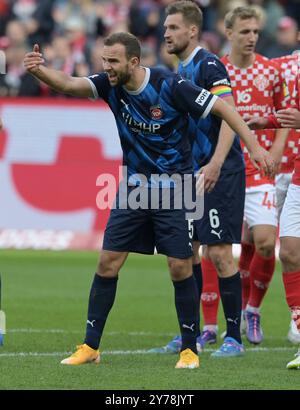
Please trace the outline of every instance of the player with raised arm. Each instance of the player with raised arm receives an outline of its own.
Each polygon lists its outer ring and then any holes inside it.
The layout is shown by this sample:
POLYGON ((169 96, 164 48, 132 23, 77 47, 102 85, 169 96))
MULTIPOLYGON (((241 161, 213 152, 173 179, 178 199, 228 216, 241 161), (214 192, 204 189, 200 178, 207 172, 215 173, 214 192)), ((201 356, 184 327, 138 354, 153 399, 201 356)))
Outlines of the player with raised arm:
MULTIPOLYGON (((274 272, 275 264, 275 247, 278 222, 276 207, 276 195, 274 183, 274 179, 263 175, 254 168, 249 160, 247 149, 244 147, 244 152, 246 164, 246 176, 245 225, 242 242, 242 250, 239 265, 242 276, 243 298, 243 315, 246 321, 246 336, 251 343, 258 344, 263 340, 263 334, 260 322, 260 307, 274 272)), ((276 65, 264 57, 255 53, 255 47, 258 39, 259 27, 259 17, 255 10, 250 7, 238 7, 226 15, 225 20, 226 33, 231 45, 231 50, 230 54, 222 58, 230 77, 235 101, 238 110, 242 116, 255 116, 268 115, 280 107, 285 97, 284 90, 284 82, 276 65)), ((278 167, 281 161, 287 134, 286 130, 269 131, 257 131, 253 137, 258 139, 259 143, 272 154, 278 167)))
MULTIPOLYGON (((240 243, 243 219, 245 191, 245 167, 239 139, 224 121, 212 114, 203 119, 191 122, 191 133, 194 137, 193 148, 194 173, 200 172, 204 177, 206 193, 204 197, 204 217, 194 222, 194 257, 193 266, 194 276, 198 276, 200 272, 199 249, 200 243, 205 246, 204 255, 201 261, 204 291, 201 296, 205 323, 202 335, 198 340, 201 347, 208 343, 216 342, 217 327, 215 322, 216 318, 205 317, 206 309, 210 310, 211 303, 218 303, 218 284, 227 326, 227 333, 223 344, 218 351, 214 352, 212 356, 223 357, 239 356, 244 353, 240 335, 241 293, 240 274, 235 266, 232 250, 232 243, 240 243), (214 279, 216 283, 215 298, 209 291, 209 285, 214 279)), ((196 85, 207 89, 234 107, 230 81, 225 68, 217 56, 199 46, 203 18, 202 13, 198 6, 190 1, 178 1, 169 5, 166 10, 165 31, 165 40, 167 51, 171 54, 175 54, 180 60, 178 72, 182 77, 190 80, 196 85)), ((254 158, 263 151, 257 142, 253 138, 244 141, 254 158)), ((175 351, 180 348, 180 339, 177 335, 168 345, 160 349, 151 349, 160 352, 175 351)), ((201 294, 201 281, 198 292, 201 294)))
MULTIPOLYGON (((172 193, 172 186, 176 186, 177 176, 192 176, 192 160, 188 133, 189 115, 195 118, 204 117, 211 111, 223 117, 236 132, 246 137, 251 132, 236 111, 218 98, 202 88, 196 86, 177 75, 161 69, 149 69, 140 65, 140 45, 136 37, 128 33, 115 33, 105 39, 102 57, 105 72, 87 77, 73 77, 59 71, 45 67, 43 57, 36 44, 33 51, 25 55, 24 66, 29 72, 55 90, 67 94, 80 97, 95 98, 101 97, 107 102, 115 117, 123 152, 123 165, 127 167, 127 176, 116 197, 116 205, 112 210, 105 230, 102 249, 97 269, 91 289, 89 300, 85 340, 72 355, 60 362, 69 365, 77 365, 90 362, 99 363, 100 357, 99 346, 105 324, 115 298, 119 271, 127 258, 129 252, 153 254, 155 246, 158 252, 166 255, 175 293, 175 303, 182 340, 182 347, 176 368, 197 368, 199 364, 196 346, 199 318, 197 289, 192 273, 192 250, 189 234, 189 222, 186 218, 187 207, 165 209, 163 201, 159 202, 159 207, 138 208, 130 206, 131 195, 139 186, 147 190, 160 189, 163 197, 165 189, 172 193), (167 174, 170 186, 166 188, 156 185, 157 175, 167 174)), ((273 161, 266 157, 261 157, 261 166, 267 172, 273 172, 273 161)))

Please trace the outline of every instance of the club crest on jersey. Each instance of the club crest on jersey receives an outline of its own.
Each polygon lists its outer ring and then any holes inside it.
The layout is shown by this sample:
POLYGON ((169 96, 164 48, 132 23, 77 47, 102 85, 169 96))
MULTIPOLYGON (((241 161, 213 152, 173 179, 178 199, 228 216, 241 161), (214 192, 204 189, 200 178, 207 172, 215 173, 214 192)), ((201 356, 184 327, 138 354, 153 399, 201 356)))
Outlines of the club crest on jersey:
POLYGON ((158 105, 154 106, 151 106, 150 109, 151 118, 155 120, 158 120, 162 118, 163 116, 163 112, 160 106, 158 105))
POLYGON ((259 91, 263 91, 267 88, 269 84, 269 80, 264 76, 263 75, 259 75, 254 79, 253 83, 258 89, 259 91))

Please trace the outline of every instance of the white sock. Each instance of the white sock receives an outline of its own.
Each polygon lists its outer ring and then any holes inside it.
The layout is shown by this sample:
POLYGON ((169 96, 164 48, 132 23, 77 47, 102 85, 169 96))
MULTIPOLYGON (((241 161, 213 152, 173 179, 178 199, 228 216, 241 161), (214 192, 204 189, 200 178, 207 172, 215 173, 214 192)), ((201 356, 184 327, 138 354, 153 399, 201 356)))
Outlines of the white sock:
POLYGON ((211 331, 217 334, 218 332, 218 325, 206 325, 203 327, 203 331, 207 331, 205 330, 211 331))
POLYGON ((247 305, 245 311, 252 312, 250 313, 260 314, 260 308, 256 308, 251 306, 248 304, 247 305))

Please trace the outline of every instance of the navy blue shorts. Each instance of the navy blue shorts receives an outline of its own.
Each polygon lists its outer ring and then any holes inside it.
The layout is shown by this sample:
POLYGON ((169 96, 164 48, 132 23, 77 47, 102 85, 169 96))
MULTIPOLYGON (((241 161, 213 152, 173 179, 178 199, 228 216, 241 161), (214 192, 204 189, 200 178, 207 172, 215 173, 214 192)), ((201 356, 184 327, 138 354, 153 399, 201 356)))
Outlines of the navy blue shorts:
POLYGON ((217 183, 211 193, 206 193, 204 197, 204 214, 202 218, 194 221, 194 233, 193 240, 198 241, 204 245, 241 243, 241 238, 243 221, 245 197, 245 171, 243 170, 233 174, 221 174, 217 183))
MULTIPOLYGON (((122 252, 133 252, 145 254, 153 254, 156 247, 157 252, 171 257, 183 259, 189 258, 193 255, 192 244, 192 220, 186 220, 186 209, 151 209, 121 209, 115 208, 111 210, 110 216, 105 230, 103 242, 103 250, 122 252)), ((129 186, 129 193, 131 189, 129 186)))

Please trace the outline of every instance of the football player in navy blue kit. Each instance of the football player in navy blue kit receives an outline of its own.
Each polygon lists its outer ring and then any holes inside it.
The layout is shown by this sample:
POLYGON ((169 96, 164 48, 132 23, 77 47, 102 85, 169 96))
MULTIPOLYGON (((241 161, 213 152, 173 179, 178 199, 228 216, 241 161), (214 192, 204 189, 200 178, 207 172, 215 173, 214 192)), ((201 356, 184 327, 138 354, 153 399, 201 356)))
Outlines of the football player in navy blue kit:
MULTIPOLYGON (((76 365, 92 362, 99 363, 100 359, 99 345, 107 317, 113 305, 116 293, 118 274, 127 257, 129 252, 153 254, 155 246, 158 252, 166 255, 175 293, 175 303, 182 340, 182 347, 176 368, 197 368, 199 364, 196 346, 196 336, 198 332, 199 315, 197 287, 192 272, 192 249, 189 231, 189 222, 186 217, 187 210, 184 205, 180 208, 163 206, 133 209, 129 205, 131 193, 142 184, 146 190, 157 189, 155 177, 164 174, 176 185, 175 175, 184 177, 193 175, 192 159, 189 137, 189 118, 204 118, 211 112, 224 118, 237 133, 247 135, 250 131, 237 112, 217 97, 177 75, 161 69, 149 69, 140 65, 140 45, 136 37, 128 33, 114 33, 105 40, 102 54, 103 64, 105 72, 87 77, 72 77, 62 72, 45 67, 38 45, 34 46, 33 51, 25 55, 24 64, 27 71, 57 91, 79 97, 96 98, 101 97, 107 102, 115 117, 123 153, 123 165, 127 167, 126 192, 129 206, 117 206, 112 209, 104 235, 103 245, 97 269, 90 292, 85 340, 70 357, 62 360, 61 364, 76 365)), ((273 172, 273 163, 269 158, 262 155, 259 159, 260 166, 267 172, 273 172)), ((116 204, 122 193, 119 189, 116 204)))
MULTIPOLYGON (((224 357, 241 356, 244 352, 240 332, 241 304, 241 285, 240 274, 235 266, 232 250, 232 244, 240 243, 243 219, 245 194, 245 166, 238 136, 231 130, 227 123, 211 111, 205 118, 192 119, 191 133, 195 136, 193 143, 193 164, 195 173, 200 171, 204 176, 206 193, 204 197, 204 214, 202 218, 194 221, 194 247, 193 272, 198 284, 199 295, 202 287, 199 248, 200 244, 205 245, 202 263, 203 277, 213 271, 210 266, 212 261, 219 276, 219 287, 227 328, 226 336, 223 345, 211 355, 224 357)), ((169 5, 166 10, 165 31, 165 39, 167 51, 171 54, 175 54, 179 59, 178 73, 184 78, 189 79, 194 85, 207 89, 234 107, 229 77, 223 64, 214 54, 199 46, 202 22, 202 12, 196 4, 190 1, 178 1, 169 5)), ((197 337, 198 346, 203 348, 206 343, 212 343, 216 341, 216 326, 205 326, 202 335, 197 337)), ((254 159, 261 148, 255 140, 241 135, 250 153, 254 159)), ((181 348, 181 338, 176 336, 171 342, 159 351, 171 352, 181 348)))

